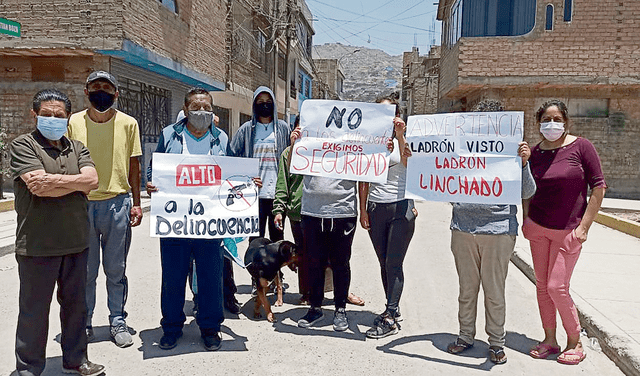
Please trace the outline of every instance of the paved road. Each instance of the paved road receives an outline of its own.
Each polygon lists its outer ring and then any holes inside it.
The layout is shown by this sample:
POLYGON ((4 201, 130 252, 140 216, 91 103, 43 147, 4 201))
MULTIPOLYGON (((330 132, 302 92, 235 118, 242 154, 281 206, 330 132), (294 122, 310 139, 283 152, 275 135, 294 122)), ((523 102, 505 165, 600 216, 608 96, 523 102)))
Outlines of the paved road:
MULTIPOLYGON (((380 340, 367 340, 364 335, 375 315, 383 309, 384 301, 377 262, 366 232, 359 228, 356 233, 352 261, 352 290, 366 300, 366 307, 349 306, 350 329, 342 334, 334 332, 331 325, 332 307, 327 305, 323 325, 309 330, 297 328, 296 321, 307 309, 297 304, 295 275, 287 269, 284 282, 291 284, 291 293, 285 294, 285 305, 274 309, 279 322, 273 325, 265 321, 252 319, 252 304, 249 300, 250 280, 247 273, 236 267, 236 274, 240 292, 238 299, 244 304, 240 316, 228 316, 223 325, 223 343, 221 351, 214 353, 206 352, 200 342, 198 328, 189 315, 184 335, 175 349, 166 352, 156 347, 162 331, 159 326, 160 265, 158 240, 150 238, 148 216, 135 231, 128 266, 130 285, 128 309, 130 314, 129 323, 136 331, 133 347, 120 350, 108 340, 107 314, 104 288, 98 288, 98 304, 94 321, 98 341, 89 345, 89 359, 108 366, 108 375, 317 375, 365 374, 372 375, 486 375, 488 370, 493 374, 516 375, 622 375, 618 368, 602 353, 590 350, 586 359, 580 366, 563 366, 552 360, 533 360, 526 353, 541 338, 542 332, 536 303, 534 286, 518 269, 511 265, 507 283, 507 353, 509 360, 505 365, 495 366, 487 360, 487 347, 483 315, 478 316, 478 332, 476 346, 462 357, 445 353, 446 345, 455 339, 457 331, 457 278, 449 245, 450 205, 443 203, 418 203, 419 214, 416 232, 405 262, 406 282, 401 307, 405 319, 399 334, 380 340)), ((0 257, 0 314, 5 318, 0 325, 0 334, 5 341, 0 342, 0 375, 8 375, 14 367, 13 353, 18 293, 16 263, 12 254, 0 257)), ((59 335, 58 306, 54 303, 51 312, 47 368, 44 375, 60 375, 61 351, 56 339, 59 335)), ((190 313, 192 304, 188 301, 184 310, 190 313)), ((99 286, 104 286, 104 277, 100 276, 99 286)), ((484 312, 481 303, 478 312, 484 312)))

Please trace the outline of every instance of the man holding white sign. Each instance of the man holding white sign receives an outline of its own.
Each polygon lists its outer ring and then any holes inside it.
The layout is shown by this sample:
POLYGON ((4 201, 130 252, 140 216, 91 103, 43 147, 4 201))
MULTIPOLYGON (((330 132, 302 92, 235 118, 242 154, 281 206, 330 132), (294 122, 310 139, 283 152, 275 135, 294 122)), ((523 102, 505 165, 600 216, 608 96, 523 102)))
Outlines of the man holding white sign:
MULTIPOLYGON (((176 346, 186 319, 183 309, 185 298, 185 288, 193 254, 198 275, 198 312, 196 318, 206 350, 217 350, 221 347, 220 326, 224 319, 222 299, 222 281, 223 253, 220 237, 237 227, 222 219, 206 221, 202 220, 210 206, 201 197, 203 192, 222 189, 222 169, 211 156, 224 156, 228 154, 228 136, 213 124, 213 99, 209 92, 201 88, 193 88, 185 96, 184 108, 185 118, 163 129, 154 157, 154 185, 149 178, 146 190, 152 195, 151 236, 161 236, 160 243, 162 274, 161 307, 163 335, 159 343, 159 348, 167 350, 176 346), (174 164, 175 159, 157 153, 180 154, 186 157, 174 164), (183 198, 172 192, 185 193, 189 198, 183 198), (192 153, 200 156, 188 157, 192 153)), ((229 186, 226 191, 237 190, 225 199, 235 201, 236 196, 243 200, 243 187, 229 186)))
POLYGON ((393 130, 394 107, 389 105, 318 100, 308 100, 303 103, 301 111, 302 138, 293 145, 290 172, 304 175, 301 214, 310 286, 310 308, 305 316, 298 320, 298 326, 308 328, 323 319, 321 307, 324 291, 324 270, 329 260, 333 273, 335 310, 333 324, 334 331, 345 331, 349 326, 345 310, 350 283, 350 260, 352 243, 356 228, 357 217, 356 180, 369 181, 386 181, 389 156, 386 144, 393 130))

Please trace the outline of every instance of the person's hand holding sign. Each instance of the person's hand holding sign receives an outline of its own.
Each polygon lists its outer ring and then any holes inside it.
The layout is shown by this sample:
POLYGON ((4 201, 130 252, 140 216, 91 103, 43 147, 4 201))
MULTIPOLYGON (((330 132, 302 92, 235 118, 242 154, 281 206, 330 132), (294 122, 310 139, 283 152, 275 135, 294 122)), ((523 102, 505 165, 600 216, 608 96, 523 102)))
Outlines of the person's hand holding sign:
POLYGON ((146 191, 149 196, 151 196, 151 193, 159 191, 158 190, 158 188, 149 181, 146 184, 146 191))
POLYGON ((522 166, 524 167, 528 161, 530 156, 531 156, 531 151, 529 146, 527 142, 525 141, 524 141, 519 143, 518 154, 522 159, 522 166))
POLYGON ((263 184, 263 183, 260 177, 254 177, 252 179, 254 183, 258 188, 262 188, 263 184))

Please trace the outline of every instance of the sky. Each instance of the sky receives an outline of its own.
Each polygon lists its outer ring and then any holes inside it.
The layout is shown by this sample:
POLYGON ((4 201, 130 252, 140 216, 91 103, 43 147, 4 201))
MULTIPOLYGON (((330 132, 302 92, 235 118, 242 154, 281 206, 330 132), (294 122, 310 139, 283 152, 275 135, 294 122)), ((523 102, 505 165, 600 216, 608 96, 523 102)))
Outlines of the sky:
POLYGON ((314 45, 321 45, 325 43, 338 43, 354 46, 363 46, 369 48, 380 49, 391 55, 400 55, 406 51, 411 51, 412 47, 417 46, 421 55, 427 53, 434 40, 436 45, 440 45, 441 23, 435 19, 437 14, 437 0, 305 0, 313 15, 313 25, 315 32, 313 39, 314 45))

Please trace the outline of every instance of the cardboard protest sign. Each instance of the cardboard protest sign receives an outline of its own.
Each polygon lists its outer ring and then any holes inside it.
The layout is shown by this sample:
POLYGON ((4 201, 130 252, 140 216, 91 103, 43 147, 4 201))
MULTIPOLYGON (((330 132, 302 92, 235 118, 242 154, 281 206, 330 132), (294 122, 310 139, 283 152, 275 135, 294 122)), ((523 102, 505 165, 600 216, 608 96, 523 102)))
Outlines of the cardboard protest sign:
POLYGON ((407 124, 407 140, 413 155, 408 159, 406 192, 408 197, 436 201, 494 204, 521 204, 521 177, 522 171, 521 158, 517 155, 518 145, 523 139, 524 127, 522 112, 481 112, 477 113, 457 113, 411 116, 407 124))
POLYGON ((151 195, 151 219, 150 232, 152 237, 193 238, 207 239, 218 238, 233 238, 255 236, 259 235, 258 198, 258 187, 252 182, 252 177, 258 176, 258 160, 251 158, 238 158, 207 155, 195 155, 154 153, 152 167, 153 183, 159 190, 151 195))
POLYGON ((395 108, 391 105, 354 102, 309 99, 304 102, 301 109, 300 123, 303 137, 295 143, 292 152, 290 172, 296 174, 320 176, 340 179, 381 183, 386 181, 389 163, 389 153, 385 142, 392 136, 395 108))

